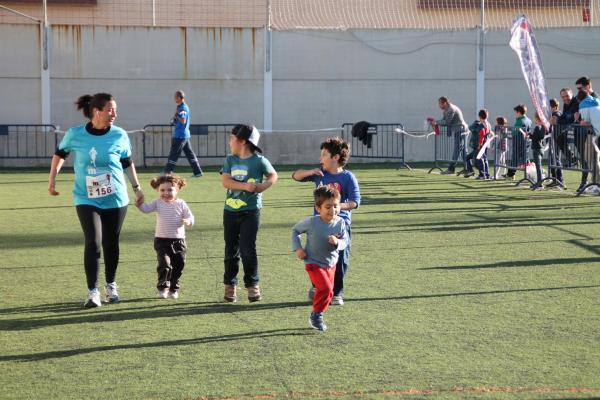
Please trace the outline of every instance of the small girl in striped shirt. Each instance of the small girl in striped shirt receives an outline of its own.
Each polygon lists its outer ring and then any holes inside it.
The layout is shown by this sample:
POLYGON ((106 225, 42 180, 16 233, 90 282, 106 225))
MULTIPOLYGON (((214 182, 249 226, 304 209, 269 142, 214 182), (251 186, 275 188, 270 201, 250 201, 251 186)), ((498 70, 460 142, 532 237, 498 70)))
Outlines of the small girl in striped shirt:
POLYGON ((169 297, 176 300, 179 296, 179 280, 184 268, 186 255, 185 226, 191 227, 194 223, 194 216, 184 200, 177 198, 178 191, 186 185, 185 179, 172 175, 163 175, 155 178, 149 183, 158 193, 160 197, 149 204, 142 204, 137 207, 144 213, 157 212, 154 245, 157 254, 158 266, 157 264, 158 281, 157 285, 158 297, 165 299, 169 297))

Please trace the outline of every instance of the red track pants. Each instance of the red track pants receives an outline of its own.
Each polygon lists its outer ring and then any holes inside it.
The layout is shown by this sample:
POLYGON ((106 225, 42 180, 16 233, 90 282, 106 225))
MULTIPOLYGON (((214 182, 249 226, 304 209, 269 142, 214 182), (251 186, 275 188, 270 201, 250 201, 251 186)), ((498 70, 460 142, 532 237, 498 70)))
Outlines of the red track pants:
POLYGON ((313 312, 324 312, 326 311, 333 296, 333 287, 336 267, 334 266, 327 268, 323 268, 315 264, 306 264, 305 268, 315 288, 315 291, 313 301, 313 312))

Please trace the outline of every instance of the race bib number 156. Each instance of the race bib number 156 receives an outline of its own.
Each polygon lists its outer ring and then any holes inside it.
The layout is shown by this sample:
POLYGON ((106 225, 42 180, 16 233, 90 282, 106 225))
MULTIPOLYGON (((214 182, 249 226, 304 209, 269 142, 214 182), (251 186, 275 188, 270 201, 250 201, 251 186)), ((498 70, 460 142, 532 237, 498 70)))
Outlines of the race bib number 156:
POLYGON ((111 173, 106 173, 101 175, 95 176, 86 176, 86 183, 88 198, 99 198, 104 197, 110 195, 114 193, 114 187, 112 175, 111 173))

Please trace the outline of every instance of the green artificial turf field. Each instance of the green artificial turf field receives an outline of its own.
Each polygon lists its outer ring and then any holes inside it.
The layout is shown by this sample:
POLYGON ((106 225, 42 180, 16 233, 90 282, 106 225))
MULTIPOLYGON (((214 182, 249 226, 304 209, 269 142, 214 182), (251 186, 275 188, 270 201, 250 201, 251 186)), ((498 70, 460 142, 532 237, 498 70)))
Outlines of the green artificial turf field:
MULTIPOLYGON (((309 328, 308 276, 290 249, 291 225, 310 214, 312 186, 291 181, 291 169, 281 170, 279 183, 265 193, 258 249, 264 301, 249 304, 243 295, 237 304, 222 304, 223 236, 221 224, 224 192, 216 171, 191 181, 180 193, 195 214, 197 224, 188 231, 188 257, 179 300, 162 300, 155 297, 154 215, 145 215, 130 206, 121 238, 121 260, 117 277, 122 303, 89 310, 82 307, 87 292, 82 264, 83 238, 71 199, 72 174, 66 171, 59 175, 59 198, 47 195, 47 172, 7 171, 0 173, 0 380, 2 399, 255 399, 274 398, 319 399, 482 398, 563 399, 600 397, 600 197, 592 196, 575 197, 572 191, 532 191, 503 182, 485 182, 427 173, 425 167, 412 172, 385 165, 365 167, 355 163, 351 168, 361 184, 363 205, 354 212, 351 269, 347 277, 346 305, 333 307, 325 315, 330 330, 322 334, 309 328)), ((154 172, 140 172, 148 201, 157 197, 148 184, 154 172)), ((567 175, 569 187, 576 187, 577 175, 567 175)))

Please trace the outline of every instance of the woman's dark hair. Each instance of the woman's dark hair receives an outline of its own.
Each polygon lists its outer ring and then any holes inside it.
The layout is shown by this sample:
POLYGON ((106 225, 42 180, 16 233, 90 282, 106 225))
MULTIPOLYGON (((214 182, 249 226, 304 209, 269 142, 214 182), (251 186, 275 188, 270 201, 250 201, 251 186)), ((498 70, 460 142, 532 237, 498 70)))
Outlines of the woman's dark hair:
POLYGON ((92 111, 95 108, 102 111, 108 102, 114 100, 114 98, 111 94, 105 93, 98 93, 93 95, 83 95, 79 97, 75 103, 77 110, 82 110, 84 116, 91 120, 93 116, 92 111))

